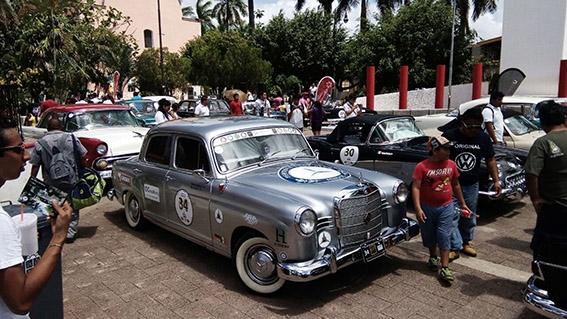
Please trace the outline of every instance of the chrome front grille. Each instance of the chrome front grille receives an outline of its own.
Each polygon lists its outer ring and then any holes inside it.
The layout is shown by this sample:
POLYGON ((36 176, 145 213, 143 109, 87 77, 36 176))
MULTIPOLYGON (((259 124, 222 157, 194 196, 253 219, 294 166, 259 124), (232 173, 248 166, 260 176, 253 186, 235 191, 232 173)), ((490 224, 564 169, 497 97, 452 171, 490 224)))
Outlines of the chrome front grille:
POLYGON ((506 184, 504 185, 508 188, 517 189, 526 189, 525 173, 522 170, 522 172, 515 173, 517 174, 507 176, 505 179, 506 184))
POLYGON ((373 189, 371 193, 342 198, 336 205, 337 225, 339 233, 339 238, 343 247, 347 247, 353 245, 359 245, 367 241, 368 239, 377 237, 380 233, 382 226, 382 212, 388 205, 386 198, 382 199, 379 189, 373 189))

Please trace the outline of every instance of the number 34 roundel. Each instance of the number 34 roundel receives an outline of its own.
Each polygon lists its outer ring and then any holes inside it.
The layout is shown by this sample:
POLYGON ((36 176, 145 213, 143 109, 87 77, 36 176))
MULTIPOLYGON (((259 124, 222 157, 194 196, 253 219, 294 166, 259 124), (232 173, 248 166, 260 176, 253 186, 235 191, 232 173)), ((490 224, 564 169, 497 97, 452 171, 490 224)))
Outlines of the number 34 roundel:
POLYGON ((341 149, 340 154, 340 159, 343 164, 348 165, 353 165, 358 161, 359 153, 359 148, 356 146, 346 146, 341 149))

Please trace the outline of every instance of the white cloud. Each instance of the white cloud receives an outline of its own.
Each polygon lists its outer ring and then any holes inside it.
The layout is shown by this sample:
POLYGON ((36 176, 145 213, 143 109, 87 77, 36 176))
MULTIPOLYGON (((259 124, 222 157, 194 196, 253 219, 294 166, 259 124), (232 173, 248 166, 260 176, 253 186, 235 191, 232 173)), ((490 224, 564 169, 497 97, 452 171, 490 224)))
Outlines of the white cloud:
MULTIPOLYGON (((505 0, 497 0, 498 10, 493 14, 486 14, 482 16, 475 22, 470 22, 471 27, 476 30, 479 35, 482 39, 488 39, 502 35, 502 7, 505 0)), ((254 3, 255 10, 263 10, 264 14, 263 18, 258 20, 257 22, 266 24, 276 15, 282 10, 286 18, 292 18, 295 13, 296 0, 256 0, 254 3)), ((345 26, 353 32, 359 28, 360 7, 356 6, 348 15, 348 21, 345 26)), ((306 0, 303 8, 318 8, 318 0, 306 0)), ((376 11, 376 6, 374 2, 369 1, 368 14, 369 19, 376 11)), ((189 5, 195 8, 196 0, 182 0, 183 5, 189 5)), ((247 0, 243 0, 246 5, 247 0)))

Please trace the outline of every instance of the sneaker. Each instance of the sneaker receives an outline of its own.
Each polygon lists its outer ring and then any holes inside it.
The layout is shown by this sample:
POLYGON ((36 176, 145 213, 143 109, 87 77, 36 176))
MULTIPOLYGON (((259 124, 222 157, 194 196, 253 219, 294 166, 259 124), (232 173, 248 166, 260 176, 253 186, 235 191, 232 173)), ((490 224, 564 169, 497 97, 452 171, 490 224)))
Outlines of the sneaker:
POLYGON ((477 255, 477 253, 475 249, 473 249, 470 243, 467 243, 463 245, 463 249, 462 252, 467 255, 472 257, 476 257, 477 255))
POLYGON ((461 256, 460 255, 459 251, 450 251, 449 254, 449 262, 453 262, 452 261, 457 259, 461 256))
POLYGON ((454 277, 451 270, 447 267, 443 267, 440 271, 440 278, 445 281, 448 282, 454 281, 454 277))
POLYGON ((429 269, 432 271, 438 271, 440 263, 440 258, 438 257, 430 257, 427 264, 429 269))

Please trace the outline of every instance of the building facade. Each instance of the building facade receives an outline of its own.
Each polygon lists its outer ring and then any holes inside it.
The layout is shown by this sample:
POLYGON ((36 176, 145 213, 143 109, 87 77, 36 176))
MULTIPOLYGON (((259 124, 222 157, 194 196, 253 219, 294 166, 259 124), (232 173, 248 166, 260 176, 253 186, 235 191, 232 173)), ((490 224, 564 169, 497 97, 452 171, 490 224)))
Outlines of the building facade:
POLYGON ((130 17, 132 21, 131 25, 123 28, 127 33, 133 35, 141 51, 147 48, 160 48, 158 13, 158 2, 161 13, 161 19, 162 47, 167 49, 171 52, 180 52, 188 41, 200 36, 201 32, 201 24, 199 20, 186 18, 182 17, 181 7, 178 0, 96 0, 96 3, 102 6, 103 8, 112 7, 120 11, 125 15, 130 17))

